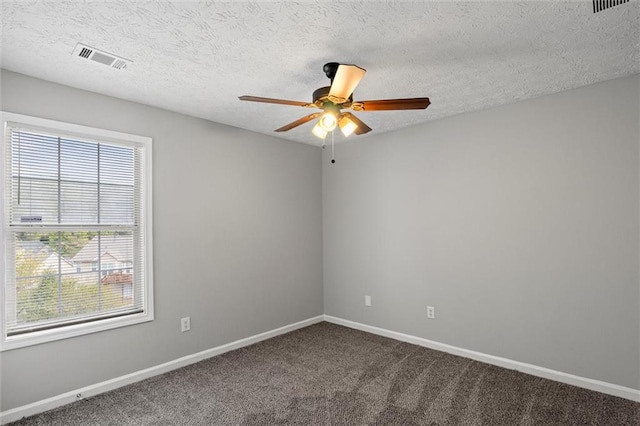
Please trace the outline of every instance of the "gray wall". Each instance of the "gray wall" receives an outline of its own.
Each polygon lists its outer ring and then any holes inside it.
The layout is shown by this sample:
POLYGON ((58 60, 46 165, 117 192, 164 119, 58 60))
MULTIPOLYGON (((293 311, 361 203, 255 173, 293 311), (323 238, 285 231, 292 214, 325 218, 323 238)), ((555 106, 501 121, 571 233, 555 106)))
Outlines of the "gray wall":
POLYGON ((2 411, 152 366, 252 335, 323 314, 322 253, 321 153, 319 149, 51 83, 10 72, 2 71, 2 110, 153 137, 155 321, 147 323, 1 353, 2 411), (179 318, 191 316, 191 332, 180 333, 179 318))
POLYGON ((337 146, 337 164, 331 165, 319 149, 2 71, 2 110, 154 137, 154 240, 156 321, 1 353, 0 366, 3 411, 184 356, 323 313, 323 245, 324 249, 324 310, 327 314, 633 388, 640 388, 639 245, 639 76, 635 76, 489 110, 466 114, 337 146), (192 317, 192 331, 180 334, 179 317, 192 317), (436 320, 426 320, 426 305, 436 306, 436 320), (364 308, 364 294, 373 295, 373 307, 364 308))
POLYGON ((337 163, 333 166, 323 160, 324 281, 326 314, 619 385, 640 389, 639 246, 639 79, 638 75, 488 110, 461 115, 336 146, 337 163), (426 305, 436 306, 436 320, 426 319, 426 305), (373 307, 364 307, 364 295, 372 295, 373 307))

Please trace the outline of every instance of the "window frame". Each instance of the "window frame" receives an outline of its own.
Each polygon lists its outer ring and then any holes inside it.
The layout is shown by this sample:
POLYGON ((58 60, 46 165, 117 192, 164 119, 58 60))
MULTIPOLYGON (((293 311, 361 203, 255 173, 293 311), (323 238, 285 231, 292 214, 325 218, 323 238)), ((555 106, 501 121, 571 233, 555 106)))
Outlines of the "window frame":
POLYGON ((117 328, 152 321, 154 317, 153 274, 152 176, 152 138, 148 137, 36 117, 4 111, 0 111, 0 117, 2 125, 2 134, 0 138, 0 186, 4 193, 7 187, 6 176, 6 143, 7 127, 13 124, 20 124, 33 130, 47 131, 82 138, 142 147, 144 151, 143 171, 140 175, 145 189, 144 198, 141 202, 143 209, 140 219, 144 228, 144 281, 141 286, 144 292, 142 312, 111 318, 104 318, 83 323, 66 325, 55 328, 16 335, 8 337, 5 313, 5 297, 8 268, 7 249, 5 245, 8 229, 7 209, 5 195, 0 196, 0 278, 0 352, 117 328))

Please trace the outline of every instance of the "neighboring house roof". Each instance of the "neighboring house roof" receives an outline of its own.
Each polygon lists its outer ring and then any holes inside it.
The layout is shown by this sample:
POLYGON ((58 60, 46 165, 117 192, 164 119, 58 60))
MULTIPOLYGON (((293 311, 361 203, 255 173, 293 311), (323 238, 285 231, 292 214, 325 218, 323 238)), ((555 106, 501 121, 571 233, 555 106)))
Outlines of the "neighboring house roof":
POLYGON ((53 252, 45 259, 42 265, 46 267, 52 267, 57 268, 58 264, 58 259, 60 259, 62 264, 62 268, 68 267, 72 267, 74 266, 73 262, 72 262, 63 256, 59 256, 57 253, 53 252))
POLYGON ((49 246, 37 240, 32 241, 16 241, 15 245, 17 253, 23 253, 27 257, 31 259, 38 259, 41 261, 47 258, 52 252, 49 246))
POLYGON ((73 263, 68 259, 63 256, 60 256, 47 245, 39 241, 35 240, 36 241, 16 241, 16 253, 23 253, 27 259, 35 260, 38 265, 37 269, 39 273, 47 269, 51 268, 58 269, 58 260, 61 261, 62 272, 70 272, 73 267, 73 263))
POLYGON ((102 284, 107 284, 105 285, 114 284, 131 284, 133 281, 132 277, 134 277, 129 273, 115 272, 102 277, 101 280, 102 284))
MULTIPOLYGON (((107 253, 116 259, 121 262, 132 260, 132 244, 133 240, 131 235, 109 235, 100 237, 100 251, 103 256, 107 253)), ((98 260, 98 237, 96 236, 89 241, 76 255, 72 258, 73 262, 93 262, 98 260)))

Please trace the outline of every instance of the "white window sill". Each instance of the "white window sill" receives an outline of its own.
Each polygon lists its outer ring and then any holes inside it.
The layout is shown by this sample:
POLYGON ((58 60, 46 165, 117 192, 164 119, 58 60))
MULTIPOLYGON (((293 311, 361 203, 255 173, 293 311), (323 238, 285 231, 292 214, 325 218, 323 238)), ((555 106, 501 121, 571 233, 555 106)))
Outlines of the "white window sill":
POLYGON ((153 321, 153 313, 140 313, 130 315, 123 317, 112 318, 80 324, 63 326, 58 328, 47 330, 32 332, 4 338, 0 343, 0 352, 40 344, 74 337, 83 335, 146 322, 153 321))

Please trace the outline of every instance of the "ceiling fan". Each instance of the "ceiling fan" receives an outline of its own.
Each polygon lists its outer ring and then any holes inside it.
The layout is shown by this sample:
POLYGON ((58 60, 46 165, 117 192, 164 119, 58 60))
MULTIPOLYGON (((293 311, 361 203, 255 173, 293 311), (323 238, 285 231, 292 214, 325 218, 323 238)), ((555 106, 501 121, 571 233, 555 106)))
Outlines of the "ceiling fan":
POLYGON ((350 112, 343 112, 344 108, 357 111, 407 110, 414 109, 426 109, 430 104, 429 97, 396 99, 353 101, 353 91, 365 74, 366 70, 355 65, 330 62, 323 65, 323 70, 331 82, 331 86, 321 87, 313 92, 313 99, 311 103, 253 96, 241 95, 239 99, 245 101, 260 102, 322 109, 322 112, 315 112, 290 123, 275 130, 275 132, 282 132, 287 131, 320 117, 312 132, 316 136, 323 139, 338 126, 346 138, 353 133, 357 135, 368 133, 372 129, 350 112))

